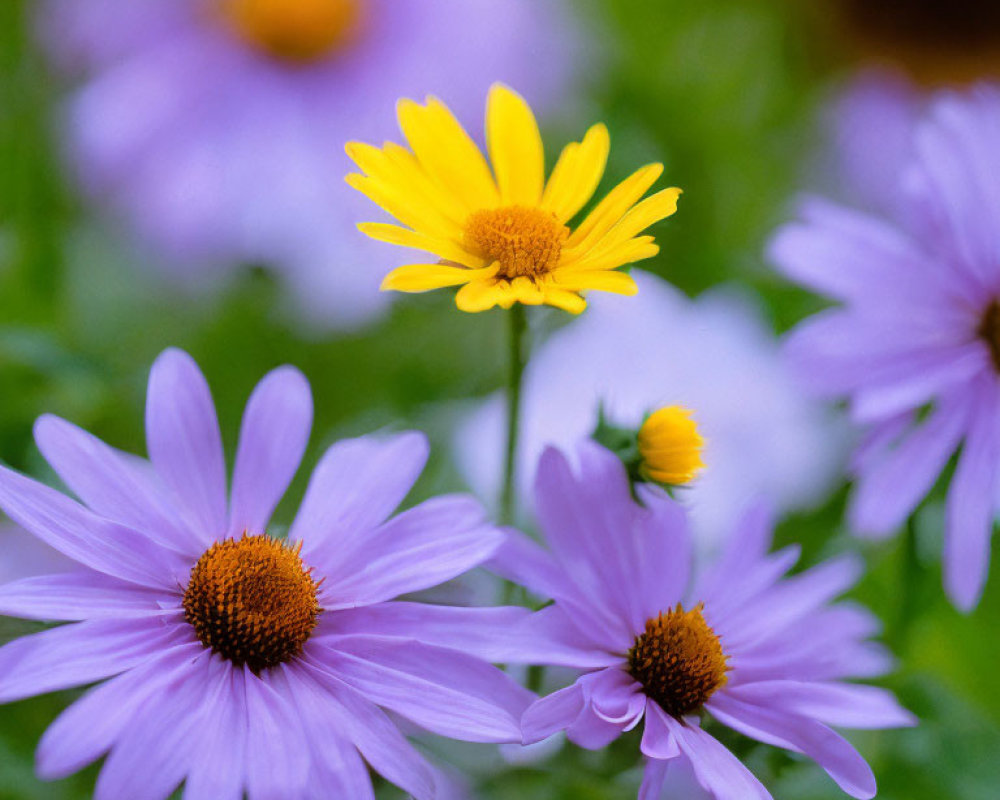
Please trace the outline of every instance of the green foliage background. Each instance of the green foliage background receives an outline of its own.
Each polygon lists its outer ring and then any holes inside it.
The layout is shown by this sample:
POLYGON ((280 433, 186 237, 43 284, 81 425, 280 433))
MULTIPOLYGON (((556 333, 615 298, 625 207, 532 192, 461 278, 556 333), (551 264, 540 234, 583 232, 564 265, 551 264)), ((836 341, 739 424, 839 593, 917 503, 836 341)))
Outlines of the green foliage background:
MULTIPOLYGON (((28 0, 0 3, 0 460, 51 480, 31 440, 31 422, 46 410, 69 418, 122 449, 143 452, 142 411, 146 374, 153 357, 168 344, 184 347, 199 361, 212 386, 228 446, 234 445, 243 403, 256 380, 270 367, 290 361, 304 370, 315 389, 316 422, 306 467, 336 438, 385 426, 424 428, 438 446, 414 497, 462 487, 444 449, 453 403, 493 392, 503 380, 502 315, 460 315, 445 292, 406 298, 378 325, 344 337, 304 333, 288 322, 279 286, 261 269, 248 269, 224 295, 195 301, 152 284, 113 229, 84 206, 63 176, 55 142, 59 90, 31 41, 28 0)), ((657 231, 662 255, 645 264, 693 295, 721 281, 741 281, 761 294, 778 333, 818 305, 816 300, 783 284, 763 264, 762 245, 773 226, 785 218, 810 154, 823 142, 816 109, 845 68, 835 43, 801 11, 807 4, 770 0, 595 0, 572 6, 602 41, 601 65, 590 78, 584 119, 549 119, 550 145, 563 142, 591 117, 606 120, 615 139, 607 183, 647 160, 664 160, 670 181, 686 189, 680 213, 657 231)), ((969 617, 957 613, 943 600, 937 556, 941 509, 933 499, 919 516, 914 549, 899 540, 864 548, 870 571, 855 595, 881 615, 901 664, 888 683, 923 721, 917 730, 852 735, 879 777, 880 797, 892 800, 992 800, 1000 795, 1000 571, 996 567, 982 605, 969 617)), ((527 767, 508 767, 491 748, 428 746, 471 769, 482 796, 496 800, 632 798, 638 785, 637 740, 627 736, 603 752, 589 753, 567 746, 547 761, 527 767)), ((41 783, 32 776, 32 752, 44 728, 73 695, 65 692, 0 708, 0 799, 67 800, 89 796, 96 769, 57 783, 41 783)), ((781 800, 817 800, 842 796, 830 780, 811 764, 727 737, 781 800)), ((860 544, 848 538, 842 522, 844 491, 824 508, 783 523, 779 538, 803 542, 807 562, 860 544)), ((304 469, 278 516, 287 522, 301 493, 304 469)), ((3 639, 35 628, 24 622, 0 622, 3 639)), ((391 787, 379 786, 380 797, 397 797, 391 787)))

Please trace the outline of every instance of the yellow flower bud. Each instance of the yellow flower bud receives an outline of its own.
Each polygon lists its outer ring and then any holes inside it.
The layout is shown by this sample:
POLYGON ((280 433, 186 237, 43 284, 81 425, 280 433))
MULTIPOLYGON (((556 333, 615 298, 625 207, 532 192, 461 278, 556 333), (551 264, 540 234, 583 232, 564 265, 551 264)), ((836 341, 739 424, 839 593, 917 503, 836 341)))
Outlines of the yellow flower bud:
POLYGON ((640 474, 645 478, 660 484, 679 485, 691 482, 704 466, 701 456, 704 443, 690 410, 679 406, 669 406, 660 409, 648 417, 638 432, 638 447, 641 461, 640 474))

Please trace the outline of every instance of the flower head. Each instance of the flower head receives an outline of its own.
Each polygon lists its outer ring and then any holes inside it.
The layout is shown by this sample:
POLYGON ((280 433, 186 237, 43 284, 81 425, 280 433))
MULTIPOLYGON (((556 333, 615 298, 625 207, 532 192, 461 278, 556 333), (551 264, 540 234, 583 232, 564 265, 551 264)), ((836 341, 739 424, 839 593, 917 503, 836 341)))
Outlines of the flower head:
POLYGON ((640 460, 640 474, 657 483, 668 485, 678 485, 690 483, 704 466, 701 455, 704 445, 704 441, 692 416, 693 412, 680 406, 667 406, 657 410, 644 421, 638 432, 638 445, 640 460))
POLYGON ((1000 312, 1000 271, 995 220, 1000 217, 1000 200, 987 176, 1000 173, 1000 151, 994 146, 1000 127, 1000 91, 982 88, 967 94, 941 94, 931 104, 930 114, 912 129, 912 154, 895 187, 898 201, 889 217, 867 214, 816 199, 805 202, 800 220, 779 229, 770 247, 773 260, 786 275, 840 303, 805 321, 792 334, 788 354, 802 375, 820 395, 849 398, 853 418, 866 432, 852 466, 857 479, 849 513, 853 528, 862 535, 882 537, 894 532, 929 492, 953 455, 961 449, 947 493, 944 560, 945 586, 954 603, 965 610, 975 606, 985 584, 1000 472, 1000 312))
POLYGON ((532 110, 519 95, 499 83, 490 89, 486 112, 486 135, 492 171, 479 149, 443 103, 432 97, 422 106, 408 99, 398 104, 399 125, 411 149, 388 143, 381 148, 359 143, 348 144, 347 152, 364 174, 350 174, 346 180, 406 226, 367 222, 358 227, 370 237, 434 254, 440 261, 398 267, 384 279, 382 289, 413 292, 460 285, 455 302, 463 311, 478 312, 498 305, 507 309, 515 303, 552 305, 577 314, 587 306, 580 292, 591 289, 634 295, 635 282, 616 268, 656 255, 658 248, 644 229, 675 212, 680 189, 664 189, 639 202, 663 170, 661 164, 646 165, 616 187, 573 229, 569 223, 592 197, 602 176, 609 149, 609 134, 604 124, 593 125, 580 142, 566 146, 546 183, 542 141, 532 110))
POLYGON ((437 798, 440 777, 399 732, 383 708, 438 734, 475 741, 509 741, 519 738, 518 718, 532 696, 478 656, 492 658, 490 631, 514 625, 528 613, 521 609, 467 609, 392 600, 452 578, 489 557, 503 539, 470 498, 438 497, 391 517, 417 477, 427 456, 426 439, 413 433, 339 441, 320 460, 286 539, 268 533, 270 516, 299 466, 310 430, 312 405, 308 384, 298 371, 283 366, 262 379, 246 407, 228 499, 222 444, 208 386, 190 356, 172 349, 159 357, 151 371, 146 418, 149 461, 125 455, 59 418, 40 418, 35 440, 49 463, 84 504, 10 470, 0 468, 0 506, 17 522, 76 563, 75 571, 20 580, 0 587, 0 614, 72 622, 0 647, 0 702, 101 681, 48 728, 38 751, 38 770, 45 779, 66 776, 109 752, 96 787, 96 798, 166 798, 185 780, 185 797, 201 800, 316 797, 316 786, 334 797, 372 796, 365 762, 418 799, 437 798))
POLYGON ((799 552, 793 547, 770 554, 771 520, 760 505, 745 516, 722 555, 702 572, 692 575, 691 543, 685 512, 658 487, 638 485, 641 504, 633 500, 624 466, 610 451, 584 440, 573 453, 576 468, 558 451, 549 448, 540 459, 536 481, 536 507, 547 550, 527 538, 511 538, 492 561, 498 571, 555 601, 512 632, 507 657, 581 669, 577 682, 534 703, 522 718, 525 743, 539 741, 562 729, 581 747, 601 748, 624 732, 644 724, 640 750, 648 759, 640 798, 658 798, 668 764, 676 758, 690 762, 701 785, 718 800, 768 800, 772 796, 736 757, 700 725, 702 713, 746 736, 804 754, 818 762, 852 797, 869 798, 875 794, 875 780, 867 764, 849 743, 827 726, 879 728, 913 724, 914 720, 886 690, 843 681, 885 673, 892 660, 879 645, 867 640, 879 626, 876 618, 856 605, 833 601, 858 578, 859 563, 851 557, 833 560, 787 578, 799 552))
POLYGON ((87 194, 120 219, 165 275, 195 289, 215 286, 246 263, 269 268, 291 291, 297 319, 332 327, 359 326, 386 308, 390 296, 377 292, 381 275, 396 264, 383 247, 357 235, 354 227, 369 203, 332 177, 350 170, 342 145, 351 137, 380 137, 392 122, 391 109, 397 98, 436 89, 466 122, 479 116, 483 94, 496 79, 514 82, 543 108, 570 89, 579 34, 563 0, 477 0, 473 3, 450 0, 148 0, 123 3, 118 0, 46 0, 38 5, 39 28, 50 57, 78 86, 68 100, 62 135, 72 168, 87 194))

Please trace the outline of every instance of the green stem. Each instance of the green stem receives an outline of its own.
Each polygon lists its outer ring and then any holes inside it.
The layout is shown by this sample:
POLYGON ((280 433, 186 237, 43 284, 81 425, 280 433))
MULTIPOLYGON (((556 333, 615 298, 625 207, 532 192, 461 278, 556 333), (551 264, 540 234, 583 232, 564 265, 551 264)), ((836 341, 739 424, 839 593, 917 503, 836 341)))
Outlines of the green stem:
POLYGON ((517 448, 520 417, 521 385, 524 368, 527 361, 528 344, 526 318, 524 306, 516 302, 508 312, 509 330, 509 367, 507 387, 507 436, 500 506, 500 519, 503 524, 512 524, 514 520, 514 508, 517 448))
POLYGON ((922 568, 919 558, 915 511, 908 519, 902 544, 903 551, 901 557, 899 604, 895 629, 892 636, 893 647, 899 653, 905 648, 913 621, 916 615, 922 581, 922 568))

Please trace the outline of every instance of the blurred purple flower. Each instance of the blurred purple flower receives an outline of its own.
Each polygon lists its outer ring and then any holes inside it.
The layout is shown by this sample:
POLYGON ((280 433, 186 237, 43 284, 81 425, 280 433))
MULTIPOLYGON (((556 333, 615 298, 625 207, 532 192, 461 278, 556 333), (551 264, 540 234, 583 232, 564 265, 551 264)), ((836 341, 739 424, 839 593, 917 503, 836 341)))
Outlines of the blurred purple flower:
POLYGON ((899 181, 902 171, 912 158, 912 130, 921 112, 923 97, 920 91, 900 73, 886 71, 866 70, 853 77, 827 109, 824 122, 833 135, 832 146, 829 151, 830 167, 838 194, 849 199, 852 205, 878 211, 892 212, 900 205, 899 181))
MULTIPOLYGON (((703 456, 708 467, 677 495, 691 511, 700 547, 716 544, 732 529, 741 510, 754 497, 765 496, 780 510, 806 507, 824 499, 841 467, 842 433, 833 416, 814 400, 806 399, 779 356, 778 344, 751 299, 717 290, 691 301, 663 280, 633 268, 640 293, 628 298, 599 294, 589 297, 589 312, 550 336, 533 354, 525 376, 518 471, 521 497, 529 496, 534 465, 547 443, 565 448, 593 432, 600 404, 613 424, 638 427, 645 415, 665 405, 690 407, 707 441, 703 456)), ((503 397, 497 394, 468 416, 452 438, 457 460, 474 491, 491 499, 500 482, 498 457, 503 439, 503 397)))
POLYGON ((388 518, 413 485, 427 457, 427 440, 417 433, 346 440, 331 446, 317 466, 286 542, 265 536, 269 518, 298 467, 311 427, 312 403, 307 382, 297 370, 283 366, 262 379, 246 406, 228 501, 222 442, 208 386, 189 355, 169 349, 153 364, 146 413, 149 462, 125 455, 63 420, 46 415, 36 425, 36 440, 44 456, 84 505, 6 468, 0 471, 0 504, 13 519, 81 566, 76 573, 29 578, 0 587, 0 613, 28 618, 79 621, 20 639, 0 648, 0 701, 104 681, 71 706, 47 731, 38 749, 38 771, 47 779, 68 775, 110 751, 95 788, 97 798, 165 798, 185 779, 185 798, 265 798, 374 797, 364 762, 417 798, 432 799, 445 782, 405 739, 380 706, 434 733, 474 741, 518 740, 518 719, 533 696, 473 653, 490 656, 492 629, 506 629, 529 613, 521 608, 464 609, 391 600, 450 579, 488 558, 503 538, 469 497, 440 497, 388 518))
MULTIPOLYGON (((391 265, 383 249, 355 231, 356 220, 370 218, 369 204, 342 182, 351 166, 343 150, 347 139, 380 140, 395 128, 393 109, 398 97, 440 96, 466 123, 479 119, 483 94, 498 79, 516 87, 542 109, 568 87, 576 39, 561 0, 422 0, 418 3, 377 0, 310 1, 234 0, 48 0, 39 7, 42 36, 54 60, 69 73, 85 75, 85 82, 70 100, 65 130, 69 155, 87 192, 105 202, 168 262, 171 273, 190 281, 248 262, 279 267, 302 311, 318 324, 343 327, 361 324, 386 306, 388 296, 377 291, 382 277, 391 265), (255 25, 276 36, 301 7, 321 15, 324 8, 350 7, 358 12, 350 31, 325 52, 283 56, 262 45, 255 25), (237 26, 226 14, 247 13, 254 22, 237 26)), ((297 35, 311 35, 307 24, 297 35)))
POLYGON ((555 602, 512 631, 510 655, 531 662, 571 667, 584 671, 575 683, 535 702, 521 719, 525 743, 536 742, 562 730, 581 747, 597 749, 645 721, 640 750, 648 760, 639 800, 657 799, 670 762, 679 757, 689 762, 701 786, 719 800, 765 799, 772 796, 736 757, 698 724, 701 711, 750 738, 804 754, 818 762, 848 795, 866 799, 875 795, 875 779, 865 760, 828 725, 856 728, 887 728, 916 723, 887 690, 846 682, 842 679, 882 675, 892 663, 886 650, 867 639, 878 630, 878 620, 861 606, 832 600, 856 583, 861 563, 851 556, 834 559, 790 578, 784 576, 798 558, 797 545, 769 555, 772 522, 760 505, 744 516, 719 559, 692 578, 692 543, 685 512, 660 489, 647 484, 637 486, 640 504, 632 498, 626 472, 616 456, 591 441, 582 441, 574 451, 575 469, 561 452, 549 448, 540 459, 536 480, 536 508, 547 550, 526 537, 511 536, 494 559, 493 568, 555 602))
POLYGON ((841 303, 806 320, 793 333, 787 347, 792 362, 817 393, 849 398, 852 417, 867 433, 851 465, 857 480, 850 508, 851 527, 864 536, 883 537, 895 532, 927 494, 953 455, 962 447, 948 492, 944 549, 945 587, 954 604, 967 611, 978 603, 987 576, 1000 467, 1000 243, 995 220, 1000 219, 1000 92, 983 87, 967 94, 943 93, 932 102, 927 116, 913 131, 913 158, 895 185, 898 211, 887 219, 810 198, 803 204, 800 221, 781 227, 770 246, 772 259, 787 276, 841 303))

